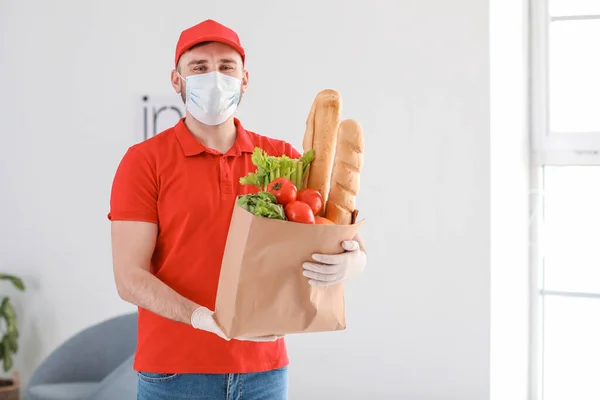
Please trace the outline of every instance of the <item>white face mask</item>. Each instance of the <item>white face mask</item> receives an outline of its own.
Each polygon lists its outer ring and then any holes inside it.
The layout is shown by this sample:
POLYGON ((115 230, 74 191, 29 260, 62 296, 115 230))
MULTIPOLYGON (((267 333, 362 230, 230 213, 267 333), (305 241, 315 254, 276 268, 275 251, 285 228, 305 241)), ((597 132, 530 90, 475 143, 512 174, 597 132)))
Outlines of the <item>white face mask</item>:
POLYGON ((235 78, 218 72, 210 72, 210 73, 191 75, 186 78, 179 77, 186 80, 186 108, 195 119, 207 125, 217 125, 221 124, 231 117, 236 110, 241 96, 241 80, 235 78))

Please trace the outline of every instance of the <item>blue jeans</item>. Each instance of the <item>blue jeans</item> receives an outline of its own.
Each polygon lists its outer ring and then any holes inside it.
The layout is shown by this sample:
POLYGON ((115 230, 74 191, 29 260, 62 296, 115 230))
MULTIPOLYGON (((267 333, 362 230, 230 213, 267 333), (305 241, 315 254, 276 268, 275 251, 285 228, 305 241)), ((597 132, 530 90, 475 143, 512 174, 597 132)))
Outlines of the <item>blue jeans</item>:
POLYGON ((265 372, 241 374, 162 374, 138 372, 138 400, 288 400, 288 374, 287 367, 278 369, 265 372))

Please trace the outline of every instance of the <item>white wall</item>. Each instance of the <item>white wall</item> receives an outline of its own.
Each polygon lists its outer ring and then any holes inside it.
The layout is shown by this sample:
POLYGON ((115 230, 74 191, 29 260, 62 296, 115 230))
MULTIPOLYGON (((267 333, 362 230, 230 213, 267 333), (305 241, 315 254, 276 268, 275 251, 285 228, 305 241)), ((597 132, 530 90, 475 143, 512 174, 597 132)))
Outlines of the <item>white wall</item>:
POLYGON ((536 399, 536 395, 528 398, 529 350, 529 235, 530 221, 539 216, 539 210, 529 212, 530 189, 529 178, 528 73, 528 2, 521 0, 490 0, 491 92, 491 287, 491 353, 490 384, 491 400, 517 400, 536 399))
POLYGON ((358 206, 367 221, 363 232, 370 249, 369 268, 363 277, 347 285, 348 328, 347 332, 289 337, 292 399, 367 398, 368 394, 380 399, 487 399, 489 392, 490 270, 490 154, 487 2, 474 0, 373 1, 352 3, 345 1, 184 1, 162 2, 130 1, 33 1, 5 0, 0 3, 0 173, 2 221, 0 225, 0 270, 23 275, 30 289, 17 297, 23 334, 18 366, 26 379, 43 357, 70 335, 92 323, 133 309, 118 298, 112 280, 109 228, 106 216, 113 172, 127 147, 136 141, 141 94, 169 94, 174 49, 180 30, 210 17, 236 28, 247 48, 251 87, 238 115, 249 129, 285 139, 300 147, 306 116, 315 93, 330 86, 343 93, 345 116, 361 121, 366 135, 365 166, 358 206))

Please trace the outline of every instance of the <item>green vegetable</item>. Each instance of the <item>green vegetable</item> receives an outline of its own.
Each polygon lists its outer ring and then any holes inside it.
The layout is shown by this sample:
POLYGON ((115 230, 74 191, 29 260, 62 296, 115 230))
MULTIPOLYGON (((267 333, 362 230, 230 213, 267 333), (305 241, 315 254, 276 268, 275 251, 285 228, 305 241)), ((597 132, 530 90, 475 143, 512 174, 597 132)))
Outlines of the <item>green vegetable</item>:
POLYGON ((244 185, 252 185, 257 187, 262 190, 266 191, 269 184, 274 180, 283 177, 290 179, 300 191, 303 187, 306 174, 309 165, 314 159, 314 152, 312 149, 307 152, 299 159, 294 159, 284 155, 277 157, 268 155, 261 149, 257 147, 254 151, 252 157, 252 162, 257 168, 256 172, 249 174, 245 177, 240 178, 240 183, 244 185))
POLYGON ((263 191, 255 194, 247 194, 239 197, 237 201, 238 205, 256 216, 274 219, 286 220, 284 208, 282 205, 278 204, 276 198, 272 193, 263 191))

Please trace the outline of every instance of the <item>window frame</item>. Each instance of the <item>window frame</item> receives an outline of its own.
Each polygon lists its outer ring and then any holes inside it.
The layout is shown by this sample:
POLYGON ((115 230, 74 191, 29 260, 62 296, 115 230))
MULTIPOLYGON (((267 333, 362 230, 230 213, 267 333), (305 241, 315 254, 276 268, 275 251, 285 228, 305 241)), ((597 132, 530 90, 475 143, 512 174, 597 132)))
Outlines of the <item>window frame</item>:
POLYGON ((600 132, 569 132, 565 133, 549 132, 549 106, 548 41, 550 24, 554 21, 563 20, 569 20, 600 19, 600 15, 559 17, 560 18, 550 18, 548 10, 548 0, 531 0, 531 31, 530 56, 531 74, 531 106, 532 156, 534 167, 542 167, 546 165, 600 165, 600 132))
POLYGON ((547 296, 590 297, 598 297, 598 294, 555 291, 544 290, 543 279, 543 254, 541 247, 543 242, 544 188, 544 166, 600 166, 600 132, 551 132, 549 128, 549 62, 548 58, 550 25, 553 20, 600 19, 600 15, 589 16, 575 16, 552 18, 549 12, 549 0, 529 0, 529 75, 530 79, 529 94, 530 144, 531 169, 530 174, 530 285, 529 396, 530 400, 543 400, 544 377, 543 373, 544 351, 544 301, 547 296))

